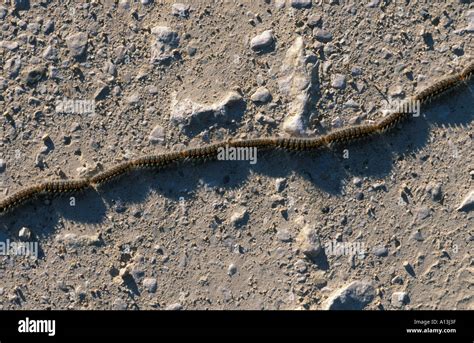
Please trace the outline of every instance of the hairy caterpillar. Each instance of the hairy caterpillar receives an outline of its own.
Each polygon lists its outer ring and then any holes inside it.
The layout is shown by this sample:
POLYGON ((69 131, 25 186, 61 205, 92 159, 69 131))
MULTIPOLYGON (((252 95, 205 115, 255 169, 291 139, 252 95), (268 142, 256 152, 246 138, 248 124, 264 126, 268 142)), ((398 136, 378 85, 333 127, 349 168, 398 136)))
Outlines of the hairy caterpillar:
MULTIPOLYGON (((97 187, 122 176, 131 171, 142 168, 161 168, 182 161, 216 158, 220 148, 227 146, 236 147, 253 147, 261 149, 276 149, 280 148, 290 150, 302 151, 322 149, 337 144, 342 144, 369 137, 387 131, 412 115, 409 111, 396 111, 380 119, 373 124, 353 126, 337 130, 321 136, 312 138, 284 137, 274 137, 236 140, 229 140, 200 147, 189 148, 176 152, 169 152, 162 154, 145 156, 129 161, 123 162, 90 178, 73 180, 50 181, 27 187, 0 201, 0 214, 7 212, 22 204, 43 194, 58 195, 68 192, 79 192, 88 188, 97 187)), ((474 60, 459 73, 445 77, 420 91, 405 101, 418 101, 422 104, 429 103, 434 99, 451 91, 462 85, 466 84, 474 76, 474 60)))

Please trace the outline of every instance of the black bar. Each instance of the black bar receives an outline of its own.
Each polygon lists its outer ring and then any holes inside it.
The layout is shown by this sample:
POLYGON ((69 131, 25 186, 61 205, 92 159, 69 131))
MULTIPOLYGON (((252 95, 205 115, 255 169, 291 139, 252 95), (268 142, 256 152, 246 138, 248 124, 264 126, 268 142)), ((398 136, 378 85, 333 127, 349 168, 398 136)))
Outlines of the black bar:
POLYGON ((469 311, 0 311, 0 343, 16 342, 18 337, 29 338, 37 342, 39 337, 51 342, 60 337, 110 337, 114 336, 129 337, 208 336, 256 336, 265 335, 293 337, 297 336, 328 337, 373 337, 384 336, 449 341, 455 338, 465 337, 467 342, 472 342, 474 338, 474 311, 469 311), (55 320, 55 335, 50 338, 47 333, 18 333, 19 322, 28 318, 32 320, 55 320), (419 329, 427 331, 420 333, 408 333, 406 329, 419 329), (434 330, 455 329, 456 333, 434 332, 434 330))

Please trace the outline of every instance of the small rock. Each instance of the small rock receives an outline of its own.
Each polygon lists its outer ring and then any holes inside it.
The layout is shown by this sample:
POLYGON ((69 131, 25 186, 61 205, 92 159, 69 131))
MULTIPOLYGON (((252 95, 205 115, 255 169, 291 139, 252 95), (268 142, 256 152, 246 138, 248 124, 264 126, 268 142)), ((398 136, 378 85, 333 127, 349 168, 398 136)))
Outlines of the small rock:
POLYGON ((326 43, 327 42, 331 41, 333 37, 332 33, 331 33, 328 31, 322 29, 316 28, 313 31, 313 35, 318 41, 326 43))
POLYGON ((307 266, 305 261, 300 259, 295 262, 294 266, 297 272, 302 274, 306 272, 307 270, 307 266))
POLYGON ((179 44, 179 40, 178 33, 170 28, 165 26, 157 26, 150 29, 153 36, 152 40, 151 49, 151 63, 157 63, 159 64, 166 63, 174 57, 173 53, 173 49, 177 48, 179 44))
POLYGON ((6 169, 6 161, 5 163, 4 159, 0 159, 0 173, 3 173, 6 169))
POLYGON ((88 246, 96 246, 100 245, 102 241, 100 233, 95 234, 91 235, 79 235, 72 233, 67 233, 62 235, 58 235, 55 240, 56 242, 61 243, 74 248, 88 246))
POLYGON ((262 50, 262 49, 270 47, 274 42, 273 31, 271 30, 267 30, 256 36, 251 40, 250 45, 253 50, 262 50))
POLYGON ((296 239, 298 246, 302 253, 306 255, 308 258, 312 260, 318 257, 322 252, 323 248, 320 242, 319 236, 316 229, 312 228, 308 225, 305 225, 298 235, 296 239))
POLYGON ((360 281, 355 281, 350 284, 334 292, 323 304, 323 309, 328 310, 361 310, 374 299, 375 295, 375 290, 372 284, 368 282, 360 281))
POLYGON ((286 229, 279 229, 276 234, 277 239, 282 242, 287 243, 285 242, 289 242, 292 240, 290 232, 286 229))
POLYGON ((424 239, 423 235, 422 234, 420 229, 415 229, 412 233, 410 237, 415 240, 418 241, 423 241, 424 239))
POLYGON ((42 56, 44 57, 42 58, 49 60, 53 60, 57 59, 57 49, 51 46, 47 46, 44 51, 42 56))
POLYGON ((426 190, 426 192, 431 196, 432 200, 437 201, 441 200, 442 196, 441 185, 441 183, 435 183, 431 182, 427 185, 426 190))
POLYGON ((394 292, 391 297, 391 304, 396 307, 399 308, 400 308, 409 303, 410 300, 408 294, 405 292, 394 292))
POLYGON ((31 239, 32 235, 32 233, 30 229, 26 227, 22 227, 19 232, 18 235, 18 237, 22 240, 27 241, 31 239))
POLYGON ((177 16, 182 18, 186 18, 189 16, 189 12, 190 6, 182 3, 176 3, 172 5, 172 15, 177 16))
POLYGON ((471 190, 467 195, 462 201, 460 205, 458 206, 457 211, 463 211, 467 212, 472 210, 473 208, 474 210, 474 190, 471 190))
POLYGON ((415 218, 418 222, 419 221, 423 220, 427 218, 431 215, 430 209, 428 207, 422 206, 423 207, 418 207, 416 210, 415 218))
POLYGON ((318 26, 321 22, 321 15, 311 15, 307 20, 307 24, 309 27, 313 27, 318 26))
POLYGON ((18 49, 19 45, 17 42, 13 41, 0 41, 0 48, 3 48, 8 50, 13 51, 17 49, 18 49))
POLYGON ((42 66, 35 66, 30 68, 29 68, 24 71, 22 79, 24 83, 30 86, 34 85, 36 83, 41 80, 45 75, 46 77, 46 68, 42 66))
POLYGON ((145 278, 143 281, 143 287, 150 293, 155 293, 157 289, 157 280, 154 278, 145 278))
POLYGON ((354 66, 351 70, 351 74, 354 76, 358 76, 362 75, 362 69, 360 67, 354 66))
POLYGON ((49 34, 53 32, 54 30, 54 22, 53 20, 49 20, 44 24, 43 29, 43 30, 45 34, 49 34))
POLYGON ((87 49, 87 45, 88 35, 83 32, 79 32, 81 33, 72 34, 67 37, 66 38, 66 43, 69 50, 72 56, 76 58, 82 58, 85 53, 87 49))
POLYGON ((183 308, 183 306, 179 303, 173 303, 175 304, 171 304, 166 307, 165 310, 171 311, 175 311, 182 310, 183 308))
POLYGON ((389 96, 394 97, 401 97, 405 94, 401 85, 394 85, 390 87, 389 86, 388 92, 389 96))
POLYGON ((384 257, 388 256, 388 248, 384 247, 376 247, 373 252, 375 256, 380 257, 384 257))
POLYGON ((380 0, 371 0, 367 5, 367 7, 372 8, 378 7, 380 2, 380 0))
POLYGON ((237 268, 234 264, 230 264, 227 271, 228 275, 231 276, 235 274, 236 274, 237 270, 237 268))
POLYGON ((94 92, 93 96, 96 101, 102 100, 107 97, 107 96, 110 92, 109 86, 106 83, 99 81, 95 92, 94 92))
POLYGON ((158 125, 154 127, 149 136, 149 141, 152 143, 164 143, 165 137, 165 130, 162 126, 158 125))
POLYGON ((344 89, 346 86, 346 79, 344 75, 340 74, 336 74, 331 76, 331 85, 333 88, 340 89, 344 89))
POLYGON ((312 0, 291 0, 291 6, 294 8, 299 9, 310 8, 312 5, 312 0))
POLYGON ((354 177, 352 181, 353 184, 357 187, 361 187, 362 183, 362 179, 358 177, 354 177))
POLYGON ((237 227, 243 225, 248 219, 248 213, 247 209, 243 208, 235 212, 231 215, 230 222, 232 226, 237 227))
POLYGON ((284 178, 277 178, 275 181, 275 188, 276 192, 282 192, 286 186, 286 179, 284 178))
POLYGON ((4 68, 7 72, 8 77, 13 79, 17 76, 18 76, 21 66, 21 61, 20 57, 16 56, 5 61, 4 68))
POLYGON ((264 87, 259 87, 251 96, 251 100, 256 103, 265 103, 271 100, 272 97, 268 89, 264 87))

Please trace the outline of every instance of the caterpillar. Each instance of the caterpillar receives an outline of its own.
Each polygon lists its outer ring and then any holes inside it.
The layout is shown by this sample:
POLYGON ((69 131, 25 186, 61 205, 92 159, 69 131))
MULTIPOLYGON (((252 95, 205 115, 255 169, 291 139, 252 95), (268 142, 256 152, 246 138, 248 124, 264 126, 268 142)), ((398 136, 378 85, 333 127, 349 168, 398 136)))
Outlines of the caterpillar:
MULTIPOLYGON (((5 213, 41 195, 46 194, 55 196, 65 193, 82 191, 91 188, 99 188, 105 184, 122 176, 131 171, 143 168, 162 168, 180 162, 191 160, 204 160, 216 158, 220 148, 227 146, 238 148, 253 147, 261 149, 281 149, 299 151, 309 151, 327 148, 335 145, 348 143, 383 133, 392 128, 412 115, 409 111, 395 111, 372 124, 351 126, 333 131, 321 136, 308 138, 292 137, 272 137, 234 140, 230 139, 222 142, 214 143, 204 146, 184 149, 180 151, 140 157, 129 161, 123 162, 90 178, 72 180, 50 181, 27 187, 0 201, 0 214, 5 213)), ((423 105, 464 85, 474 77, 474 61, 471 61, 461 72, 444 77, 418 92, 405 101, 418 101, 423 105)))

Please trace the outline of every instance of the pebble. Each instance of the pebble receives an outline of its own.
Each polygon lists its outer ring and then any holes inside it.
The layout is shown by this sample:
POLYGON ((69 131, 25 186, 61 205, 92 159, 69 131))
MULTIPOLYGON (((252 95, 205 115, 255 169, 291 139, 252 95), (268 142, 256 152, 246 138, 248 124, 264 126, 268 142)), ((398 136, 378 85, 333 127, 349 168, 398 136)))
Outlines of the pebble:
POLYGON ((315 28, 313 31, 313 35, 318 41, 326 43, 331 41, 333 37, 332 33, 323 29, 315 28))
POLYGON ((168 27, 164 26, 155 26, 150 30, 153 36, 151 46, 151 58, 150 62, 159 64, 169 62, 173 57, 173 50, 179 46, 179 37, 177 32, 168 27))
POLYGON ((46 74, 46 68, 42 66, 34 66, 27 69, 23 72, 22 81, 26 84, 30 86, 34 85, 36 83, 42 79, 46 74))
POLYGON ((99 233, 91 235, 78 235, 74 233, 68 233, 56 236, 55 241, 62 244, 69 245, 67 246, 78 248, 76 247, 93 246, 98 246, 102 242, 101 237, 99 233))
POLYGON ((391 283, 394 284, 403 284, 403 278, 400 276, 399 275, 395 276, 393 279, 392 277, 391 283))
POLYGON ((26 241, 31 239, 32 235, 32 233, 30 229, 26 227, 22 227, 19 231, 18 236, 21 240, 25 240, 26 241))
POLYGON ((423 241, 424 239, 424 238, 420 229, 416 229, 411 233, 410 237, 415 240, 418 241, 423 241))
POLYGON ((228 115, 228 109, 238 102, 242 101, 242 96, 238 93, 234 91, 230 91, 218 102, 211 104, 202 104, 187 98, 177 102, 175 93, 174 97, 171 102, 170 118, 173 124, 179 124, 184 127, 189 126, 194 118, 198 121, 215 120, 220 117, 228 115))
POLYGON ((294 266, 297 272, 302 274, 306 272, 307 270, 307 266, 305 261, 301 259, 300 259, 295 262, 294 266))
POLYGON ((277 178, 275 181, 275 188, 276 192, 282 192, 286 186, 286 178, 277 178))
POLYGON ((416 212, 415 217, 416 220, 419 221, 423 220, 427 218, 431 215, 430 210, 429 208, 425 206, 420 206, 422 207, 418 207, 415 212, 416 212))
POLYGON ((250 43, 250 47, 254 50, 261 50, 270 47, 274 42, 273 30, 266 30, 252 38, 250 43))
POLYGON ((410 300, 408 294, 405 292, 394 292, 391 297, 391 304, 396 307, 399 308, 400 308, 409 303, 410 300))
POLYGON ((373 286, 370 282, 362 281, 354 281, 348 285, 332 293, 322 306, 326 310, 361 310, 375 298, 375 290, 373 286))
POLYGON ((227 272, 229 276, 231 276, 235 274, 236 274, 237 270, 237 269, 236 265, 232 264, 231 263, 228 267, 227 272))
POLYGON ((55 25, 53 20, 49 20, 44 24, 43 29, 43 30, 45 34, 49 34, 53 32, 54 31, 54 27, 55 25))
POLYGON ((157 282, 156 278, 145 278, 142 283, 144 288, 150 293, 155 293, 157 289, 157 282))
POLYGON ((356 66, 353 66, 351 70, 351 74, 354 76, 358 76, 362 75, 363 72, 361 68, 356 66))
POLYGON ((152 143, 164 143, 165 137, 165 130, 162 126, 158 125, 154 127, 149 136, 149 141, 152 143))
POLYGON ((430 182, 427 186, 426 188, 426 192, 430 195, 431 199, 435 201, 440 201, 442 197, 442 193, 441 188, 442 187, 441 183, 437 182, 439 183, 430 182))
POLYGON ((291 0, 291 6, 294 8, 299 9, 310 8, 312 5, 312 0, 291 0))
POLYGON ((5 7, 1 6, 0 7, 0 20, 2 20, 6 17, 7 13, 7 9, 5 7))
POLYGON ((322 252, 323 248, 320 242, 319 236, 316 230, 308 225, 305 225, 296 238, 296 242, 298 246, 302 253, 306 255, 308 258, 312 260, 318 257, 322 252))
POLYGON ((281 67, 280 74, 281 76, 278 82, 279 90, 282 95, 290 101, 288 107, 288 113, 283 123, 282 128, 285 132, 291 135, 301 135, 305 130, 304 123, 312 86, 311 75, 317 64, 307 63, 307 57, 305 49, 305 45, 302 37, 297 37, 287 51, 281 67))
POLYGON ((309 27, 313 27, 317 26, 321 24, 321 15, 310 15, 307 20, 307 24, 309 27))
POLYGON ((388 256, 388 248, 384 247, 376 247, 373 252, 375 256, 380 257, 384 257, 388 256))
POLYGON ((251 100, 255 103, 265 103, 271 100, 272 97, 269 91, 266 87, 259 87, 251 96, 251 100))
POLYGON ((178 311, 183 309, 183 306, 179 303, 175 303, 168 305, 165 309, 165 310, 172 311, 178 311))
POLYGON ((182 3, 176 3, 172 5, 172 12, 171 10, 172 15, 177 16, 181 18, 188 18, 190 6, 182 3))
POLYGON ((20 57, 16 56, 15 56, 5 61, 4 68, 7 72, 8 77, 13 79, 17 76, 18 76, 21 66, 21 61, 20 57))
POLYGON ((17 49, 18 49, 19 45, 17 42, 13 41, 0 41, 0 48, 3 48, 8 50, 13 51, 17 49))
POLYGON ((72 34, 66 37, 66 44, 70 52, 73 57, 78 58, 82 57, 86 53, 88 36, 87 34, 83 32, 79 32, 79 33, 72 34))
POLYGON ((286 243, 291 241, 292 239, 291 235, 289 231, 289 230, 282 228, 277 231, 276 236, 279 241, 286 243))
POLYGON ((248 213, 247 209, 243 208, 233 213, 230 218, 230 224, 235 227, 237 227, 243 225, 248 219, 248 213))
POLYGON ((391 86, 390 86, 388 90, 388 92, 389 96, 394 97, 402 97, 404 94, 403 87, 400 85, 396 85, 398 84, 391 86))
POLYGON ((333 74, 331 78, 331 86, 336 89, 344 89, 346 86, 346 79, 344 75, 340 74, 333 74))
POLYGON ((460 205, 458 206, 457 211, 463 211, 467 212, 472 210, 473 208, 474 210, 474 190, 471 190, 465 197, 462 201, 460 205))
POLYGON ((362 181, 362 179, 358 177, 354 177, 352 181, 353 184, 357 187, 361 187, 363 179, 362 181))
POLYGON ((6 163, 4 159, 0 159, 0 173, 3 173, 6 169, 6 163))
POLYGON ((57 59, 57 49, 56 49, 50 45, 46 47, 42 55, 43 58, 49 60, 53 60, 57 59))

